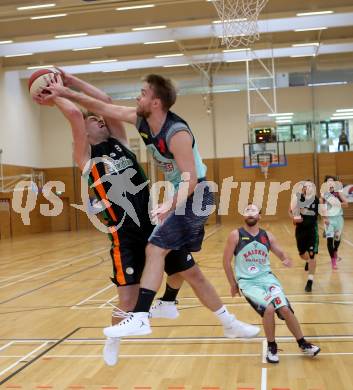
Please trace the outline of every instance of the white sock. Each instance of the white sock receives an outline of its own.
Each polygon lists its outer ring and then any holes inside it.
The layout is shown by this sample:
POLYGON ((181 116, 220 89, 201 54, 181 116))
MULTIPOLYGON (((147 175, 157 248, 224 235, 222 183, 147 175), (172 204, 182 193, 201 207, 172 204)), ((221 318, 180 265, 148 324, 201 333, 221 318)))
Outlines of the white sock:
POLYGON ((226 307, 226 306, 223 305, 221 308, 214 312, 214 313, 218 318, 220 322, 224 325, 225 325, 232 321, 235 316, 229 313, 226 307))
POLYGON ((313 281, 314 279, 314 275, 309 274, 308 276, 308 280, 309 280, 313 281))

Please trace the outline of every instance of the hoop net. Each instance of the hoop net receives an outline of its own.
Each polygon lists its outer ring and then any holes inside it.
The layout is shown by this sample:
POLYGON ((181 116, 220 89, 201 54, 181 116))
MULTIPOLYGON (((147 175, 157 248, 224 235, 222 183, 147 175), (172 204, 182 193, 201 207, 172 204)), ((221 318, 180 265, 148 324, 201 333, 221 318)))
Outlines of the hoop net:
POLYGON ((270 162, 268 161, 260 161, 259 163, 261 171, 264 175, 267 180, 268 177, 268 173, 270 162))
POLYGON ((269 0, 212 0, 217 12, 223 26, 222 44, 224 44, 229 48, 233 48, 242 45, 247 46, 259 39, 258 24, 258 16, 269 0))

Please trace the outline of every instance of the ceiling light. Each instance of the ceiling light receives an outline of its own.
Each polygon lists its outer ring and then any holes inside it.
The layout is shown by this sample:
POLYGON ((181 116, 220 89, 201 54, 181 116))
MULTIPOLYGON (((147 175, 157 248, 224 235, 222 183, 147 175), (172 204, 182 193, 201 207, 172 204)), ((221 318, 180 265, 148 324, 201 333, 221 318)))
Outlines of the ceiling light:
POLYGON ((224 62, 229 63, 244 62, 248 62, 253 60, 251 59, 238 59, 234 60, 227 60, 224 62))
POLYGON ((353 116, 348 116, 346 117, 335 117, 329 118, 332 120, 330 121, 338 120, 342 120, 353 119, 353 116))
POLYGON ((316 57, 316 54, 306 54, 304 55, 292 55, 289 57, 294 58, 309 57, 316 57))
POLYGON ((349 112, 353 112, 353 108, 349 108, 351 109, 337 109, 336 112, 341 113, 349 112))
POLYGON ((137 31, 150 30, 159 29, 163 29, 167 27, 166 25, 160 25, 158 26, 154 26, 140 27, 132 28, 132 31, 137 31))
POLYGON ((191 65, 187 63, 185 63, 183 64, 168 65, 164 65, 165 68, 178 67, 183 67, 191 65))
POLYGON ((156 41, 144 42, 145 45, 160 44, 167 43, 171 43, 176 41, 174 40, 165 40, 163 41, 156 41))
POLYGON ((19 53, 21 54, 6 55, 4 56, 7 58, 13 57, 28 56, 33 55, 33 53, 19 53))
POLYGON ((127 69, 117 69, 113 70, 106 70, 102 71, 102 73, 106 73, 121 72, 129 70, 127 69))
POLYGON ((233 19, 217 20, 211 22, 214 24, 229 23, 234 22, 238 22, 245 21, 248 19, 246 18, 239 18, 237 19, 233 19))
POLYGON ((249 48, 243 48, 239 49, 227 49, 223 50, 224 53, 237 52, 248 51, 251 49, 249 48))
POLYGON ((283 117, 292 116, 295 114, 293 113, 272 113, 267 115, 270 117, 283 117))
POLYGON ((116 8, 116 10, 121 11, 137 9, 150 8, 152 8, 156 6, 153 4, 146 4, 144 5, 128 6, 124 7, 120 7, 116 8))
POLYGON ((176 57, 180 57, 185 55, 182 53, 175 53, 177 54, 173 54, 159 55, 155 56, 155 58, 163 58, 176 57))
POLYGON ((91 50, 102 49, 102 47, 100 46, 95 46, 97 47, 93 47, 77 48, 71 50, 73 51, 80 51, 91 50))
POLYGON ((54 14, 50 15, 36 16, 29 18, 33 20, 44 19, 55 18, 67 16, 67 14, 65 13, 61 14, 54 14))
POLYGON ((56 35, 55 38, 58 39, 66 38, 77 37, 87 36, 89 34, 87 33, 73 33, 75 34, 70 34, 56 35))
POLYGON ((335 113, 331 115, 334 117, 339 117, 352 116, 353 114, 353 112, 346 112, 342 113, 335 113))
POLYGON ((315 83, 311 83, 307 85, 311 87, 314 86, 318 86, 335 85, 344 85, 348 83, 347 81, 343 81, 341 82, 331 82, 315 83))
POLYGON ((316 27, 314 28, 308 28, 296 29, 293 31, 297 32, 312 31, 317 31, 329 29, 326 27, 316 27))
POLYGON ((11 40, 3 40, 5 41, 0 41, 0 44, 6 44, 13 43, 13 41, 11 40))
POLYGON ((117 59, 109 59, 105 60, 100 60, 90 61, 91 65, 92 64, 108 63, 117 62, 117 59))
POLYGON ((40 65, 36 66, 30 66, 26 68, 30 70, 37 69, 41 69, 52 68, 55 66, 53 65, 40 65))
POLYGON ((292 116, 289 116, 285 117, 278 117, 277 116, 276 121, 289 120, 291 121, 293 118, 292 116))
POLYGON ((280 120, 276 121, 277 124, 279 124, 292 123, 292 120, 280 120))
POLYGON ((51 3, 47 4, 35 5, 29 6, 25 6, 17 7, 17 10, 27 10, 36 9, 45 8, 54 7, 57 5, 54 3, 51 3))
POLYGON ((317 42, 312 42, 310 43, 304 43, 296 44, 292 44, 292 47, 299 47, 314 46, 318 46, 321 44, 317 42))
POLYGON ((331 10, 327 11, 316 11, 310 12, 298 13, 295 15, 300 16, 307 16, 318 15, 331 14, 335 12, 331 10))

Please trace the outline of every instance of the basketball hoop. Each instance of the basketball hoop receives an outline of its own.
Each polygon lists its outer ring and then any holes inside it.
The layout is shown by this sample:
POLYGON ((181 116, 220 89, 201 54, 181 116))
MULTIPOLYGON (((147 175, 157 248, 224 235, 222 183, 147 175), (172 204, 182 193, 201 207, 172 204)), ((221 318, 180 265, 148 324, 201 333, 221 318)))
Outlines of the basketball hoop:
POLYGON ((270 163, 267 161, 261 161, 260 163, 259 161, 260 168, 262 173, 264 174, 266 180, 268 177, 268 172, 270 163))
POLYGON ((222 44, 225 44, 227 48, 234 48, 242 45, 247 46, 259 39, 258 23, 258 16, 269 0, 212 0, 223 25, 222 44))

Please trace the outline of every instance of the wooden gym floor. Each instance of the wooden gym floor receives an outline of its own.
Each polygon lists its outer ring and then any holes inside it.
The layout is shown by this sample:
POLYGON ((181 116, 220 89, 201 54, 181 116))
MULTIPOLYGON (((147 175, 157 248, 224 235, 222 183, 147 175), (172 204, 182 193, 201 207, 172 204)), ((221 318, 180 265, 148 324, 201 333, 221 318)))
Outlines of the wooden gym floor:
MULTIPOLYGON (((264 363, 264 332, 252 340, 230 340, 222 337, 222 329, 212 314, 200 305, 188 286, 184 284, 179 297, 180 317, 176 320, 153 320, 154 331, 150 337, 132 338, 122 341, 119 364, 113 368, 105 366, 101 357, 103 343, 102 328, 110 323, 111 302, 116 298, 116 290, 108 280, 111 270, 108 239, 99 232, 68 232, 33 236, 0 242, 0 311, 1 325, 0 348, 0 387, 11 389, 42 389, 197 390, 278 389, 303 390, 353 390, 353 238, 353 220, 347 220, 341 250, 342 261, 337 272, 331 271, 324 239, 321 239, 318 269, 312 294, 304 293, 305 275, 302 261, 297 257, 292 224, 286 221, 262 225, 273 232, 295 261, 293 269, 285 269, 272 255, 272 267, 282 283, 308 339, 320 345, 322 352, 315 360, 302 356, 284 323, 277 321, 277 333, 280 350, 280 364, 275 366, 264 363)), ((231 298, 221 264, 224 241, 232 226, 208 227, 208 235, 202 252, 195 256, 203 271, 215 286, 230 310, 236 313, 239 319, 260 325, 260 319, 243 298, 231 298)))

